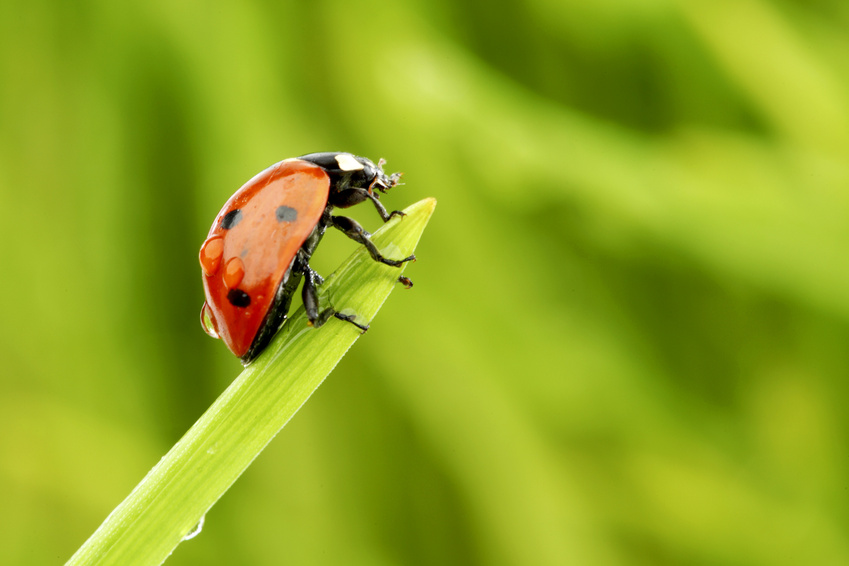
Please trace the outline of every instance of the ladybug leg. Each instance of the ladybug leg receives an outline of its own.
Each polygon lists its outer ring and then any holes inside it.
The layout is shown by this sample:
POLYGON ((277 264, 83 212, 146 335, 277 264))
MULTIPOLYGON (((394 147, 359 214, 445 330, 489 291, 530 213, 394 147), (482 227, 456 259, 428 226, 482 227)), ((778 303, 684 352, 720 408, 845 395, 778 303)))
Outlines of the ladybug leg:
POLYGON ((302 296, 303 302, 308 318, 310 325, 314 325, 319 316, 318 307, 318 299, 316 285, 315 272, 307 266, 302 270, 304 281, 302 291, 302 296))
MULTIPOLYGON (((356 316, 352 315, 347 315, 340 313, 336 311, 332 311, 332 315, 338 319, 349 322, 361 330, 361 334, 363 334, 369 329, 369 325, 362 325, 356 322, 355 321, 356 316)), ((326 309, 323 314, 333 309, 326 309)))
POLYGON ((308 317, 309 325, 319 327, 331 316, 333 309, 326 309, 322 312, 319 312, 319 302, 317 292, 317 286, 320 276, 305 263, 302 270, 304 282, 302 290, 302 297, 304 306, 308 317))
POLYGON ((384 257, 369 238, 370 234, 364 230, 360 224, 351 218, 343 216, 331 216, 332 225, 353 240, 365 246, 368 251, 374 260, 395 267, 399 267, 408 261, 413 261, 417 258, 413 255, 401 260, 394 260, 384 257))
POLYGON ((333 204, 340 208, 346 208, 360 203, 368 199, 372 202, 380 215, 383 221, 386 222, 395 216, 402 216, 406 215, 402 211, 396 210, 389 213, 380 201, 378 195, 374 194, 371 185, 368 189, 364 188, 349 188, 337 194, 334 198, 333 204))
POLYGON ((397 210, 395 210, 388 214, 382 203, 378 200, 378 196, 374 194, 370 189, 367 193, 369 198, 373 203, 384 222, 386 222, 395 216, 405 216, 404 212, 397 210))
POLYGON ((331 307, 329 307, 319 312, 319 303, 316 285, 321 278, 315 271, 310 268, 306 263, 302 269, 304 279, 304 283, 302 293, 303 302, 308 318, 308 325, 318 328, 322 326, 332 317, 349 322, 361 330, 363 333, 369 329, 368 325, 361 325, 355 321, 356 316, 341 314, 331 307))

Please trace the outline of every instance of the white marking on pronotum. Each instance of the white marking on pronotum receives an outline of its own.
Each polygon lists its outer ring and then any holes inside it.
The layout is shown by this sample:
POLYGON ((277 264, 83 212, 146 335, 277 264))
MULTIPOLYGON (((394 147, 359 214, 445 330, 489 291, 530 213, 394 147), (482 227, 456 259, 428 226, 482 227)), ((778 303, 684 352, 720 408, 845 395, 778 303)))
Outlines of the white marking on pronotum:
POLYGON ((342 153, 343 154, 337 154, 335 158, 341 170, 346 171, 354 171, 361 170, 365 167, 351 155, 342 153))

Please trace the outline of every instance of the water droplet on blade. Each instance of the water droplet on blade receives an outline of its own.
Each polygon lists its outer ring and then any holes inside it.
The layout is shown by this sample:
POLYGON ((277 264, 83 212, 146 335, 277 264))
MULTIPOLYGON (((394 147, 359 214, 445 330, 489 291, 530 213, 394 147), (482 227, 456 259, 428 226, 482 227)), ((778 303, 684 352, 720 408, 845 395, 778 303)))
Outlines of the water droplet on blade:
POLYGON ((205 515, 200 518, 200 519, 196 526, 186 535, 182 539, 182 541, 185 541, 193 539, 201 533, 204 525, 205 519, 205 515))

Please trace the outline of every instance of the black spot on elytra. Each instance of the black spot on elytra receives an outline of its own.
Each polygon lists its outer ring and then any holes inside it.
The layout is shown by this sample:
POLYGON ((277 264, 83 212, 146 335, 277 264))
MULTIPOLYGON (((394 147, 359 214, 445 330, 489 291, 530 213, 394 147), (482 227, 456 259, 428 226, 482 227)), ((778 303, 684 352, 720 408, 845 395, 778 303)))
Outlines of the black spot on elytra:
POLYGON ((227 297, 230 303, 234 306, 243 308, 249 306, 251 302, 250 296, 245 292, 241 290, 237 289, 231 289, 228 293, 227 297))
POLYGON ((279 222, 294 222, 297 218, 297 211, 290 207, 284 205, 280 205, 276 210, 276 217, 279 222))
POLYGON ((220 224, 222 229, 228 230, 232 228, 240 222, 242 218, 241 209, 236 209, 227 213, 222 219, 220 224))

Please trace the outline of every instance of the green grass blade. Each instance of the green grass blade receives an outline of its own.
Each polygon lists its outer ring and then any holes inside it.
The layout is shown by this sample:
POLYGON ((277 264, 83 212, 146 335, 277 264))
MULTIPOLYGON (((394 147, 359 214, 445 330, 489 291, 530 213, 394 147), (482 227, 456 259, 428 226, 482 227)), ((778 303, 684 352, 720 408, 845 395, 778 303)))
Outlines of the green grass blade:
MULTIPOLYGON (((302 308, 294 314, 264 353, 240 375, 71 558, 67 565, 160 565, 311 395, 361 334, 353 325, 333 319, 319 330, 309 328, 302 308)), ((395 286, 400 270, 373 261, 361 247, 321 287, 322 305, 328 300, 339 308, 352 309, 360 322, 370 322, 395 286)), ((371 237, 374 242, 388 257, 399 258, 412 254, 436 204, 435 199, 425 199, 405 209, 407 216, 389 221, 371 237)))

